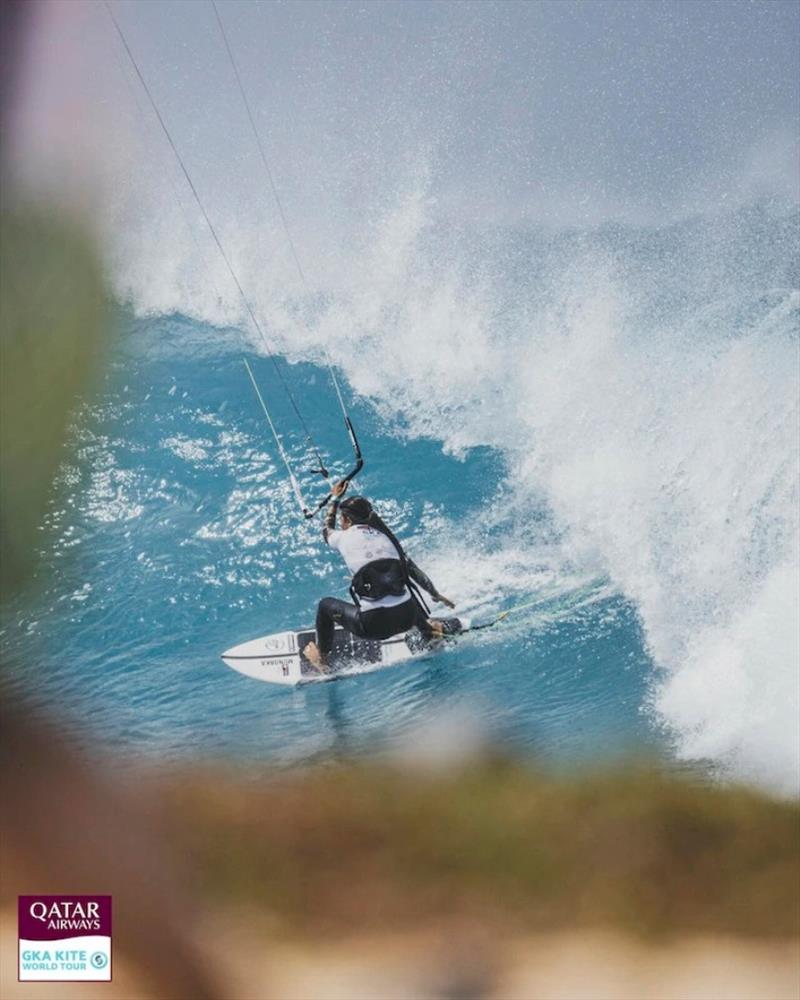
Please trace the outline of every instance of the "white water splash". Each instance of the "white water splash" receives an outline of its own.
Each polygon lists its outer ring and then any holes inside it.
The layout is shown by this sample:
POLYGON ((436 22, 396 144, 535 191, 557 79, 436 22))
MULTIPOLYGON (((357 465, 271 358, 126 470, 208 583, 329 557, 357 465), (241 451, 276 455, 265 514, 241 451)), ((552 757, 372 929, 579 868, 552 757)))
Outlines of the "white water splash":
MULTIPOLYGON (((432 569, 447 586, 462 586, 461 599, 537 588, 565 564, 580 574, 607 577, 638 607, 653 658, 665 672, 654 684, 652 710, 673 735, 678 756, 712 758, 727 773, 791 792, 798 788, 797 604, 789 584, 798 567, 797 293, 773 278, 784 268, 795 225, 789 217, 755 209, 662 231, 613 230, 566 234, 475 234, 445 225, 427 191, 426 171, 418 171, 359 247, 354 247, 323 303, 306 304, 304 325, 297 325, 287 297, 268 275, 250 278, 272 333, 291 357, 319 359, 323 343, 357 394, 368 397, 396 433, 440 439, 448 452, 462 456, 479 444, 500 450, 508 471, 502 499, 508 530, 505 542, 475 557, 475 586, 464 588, 457 528, 448 532, 456 557, 433 557, 432 569), (542 541, 524 513, 544 501, 560 546, 536 564, 542 541)), ((141 288, 136 303, 144 310, 151 306, 141 288)))
MULTIPOLYGON (((250 134, 233 127, 224 64, 210 57, 192 86, 206 88, 202 115, 194 114, 194 96, 165 107, 249 297, 276 345, 290 356, 319 359, 324 344, 351 384, 400 433, 434 437, 456 456, 479 444, 499 449, 507 468, 508 537, 480 565, 490 590, 538 551, 540 526, 523 519, 532 505, 547 504, 561 548, 561 562, 609 578, 637 605, 660 676, 654 680, 653 707, 683 757, 711 757, 730 773, 796 793, 800 779, 797 619, 798 528, 797 291, 788 265, 796 252, 797 224, 776 204, 777 195, 797 203, 796 125, 777 125, 731 154, 730 131, 720 135, 727 158, 672 192, 664 213, 626 197, 623 183, 605 207, 601 168, 590 145, 581 151, 578 192, 552 173, 561 147, 549 143, 551 174, 522 208, 504 190, 490 191, 513 152, 495 114, 488 132, 501 151, 470 131, 476 109, 468 85, 476 64, 487 79, 503 65, 480 40, 494 25, 468 23, 445 64, 463 86, 455 88, 436 57, 418 67, 433 94, 463 94, 465 103, 440 101, 433 112, 406 89, 406 70, 379 92, 371 79, 330 94, 313 38, 297 48, 308 74, 293 91, 291 74, 268 81, 310 113, 299 121, 269 97, 278 176, 314 294, 305 296, 250 149, 250 134), (360 132, 342 136, 338 101, 359 96, 382 117, 355 114, 360 132), (428 164, 432 147, 445 163, 455 134, 465 141, 457 165, 441 179, 428 164), (589 217, 646 219, 647 226, 564 229, 589 217), (521 225, 532 214, 550 225, 548 230, 521 225), (467 165, 468 141, 483 152, 467 165)), ((137 113, 128 100, 124 131, 145 137, 136 164, 112 156, 101 213, 115 287, 141 314, 179 312, 215 323, 243 323, 245 314, 147 110, 137 113)), ((123 478, 92 483, 97 517, 137 516, 123 478)), ((563 123, 543 113, 514 134, 526 141, 542 127, 559 136, 563 123)), ((145 69, 155 71, 159 33, 152 33, 145 69)), ((164 76, 159 93, 173 97, 181 82, 164 76)), ((388 61, 375 50, 371 65, 378 81, 388 61)), ((116 90, 123 90, 125 71, 115 64, 116 90)), ((501 90, 500 112, 517 111, 501 90)), ((538 176, 523 156, 523 180, 538 176)), ((517 93, 538 95, 532 78, 517 93)), ((671 40, 685 48, 698 33, 671 40)), ((568 120, 582 122, 580 101, 568 120)), ((697 128, 710 141, 709 120, 697 128)))

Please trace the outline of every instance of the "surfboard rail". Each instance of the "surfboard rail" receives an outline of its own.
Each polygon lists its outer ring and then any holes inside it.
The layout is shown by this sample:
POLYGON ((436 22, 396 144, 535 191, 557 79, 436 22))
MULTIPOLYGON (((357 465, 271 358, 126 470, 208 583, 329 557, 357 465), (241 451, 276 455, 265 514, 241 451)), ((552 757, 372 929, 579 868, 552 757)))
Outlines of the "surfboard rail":
MULTIPOLYGON (((379 669, 431 654, 443 648, 444 642, 433 645, 425 641, 416 629, 382 640, 359 638, 340 628, 336 628, 328 669, 317 668, 302 655, 306 645, 315 639, 314 628, 290 630, 250 640, 230 648, 221 654, 221 658, 228 667, 250 678, 274 684, 289 686, 330 679, 350 673, 379 669)), ((463 628, 469 628, 469 623, 462 619, 463 628)))

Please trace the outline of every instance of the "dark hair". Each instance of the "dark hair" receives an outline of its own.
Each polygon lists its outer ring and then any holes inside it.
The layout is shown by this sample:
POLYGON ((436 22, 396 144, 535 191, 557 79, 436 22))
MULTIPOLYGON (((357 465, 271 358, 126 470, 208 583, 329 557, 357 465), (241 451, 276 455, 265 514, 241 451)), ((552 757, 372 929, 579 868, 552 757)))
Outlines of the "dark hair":
POLYGON ((371 503, 364 496, 352 496, 346 498, 340 503, 339 508, 340 512, 344 514, 353 522, 359 524, 367 524, 374 512, 371 503))

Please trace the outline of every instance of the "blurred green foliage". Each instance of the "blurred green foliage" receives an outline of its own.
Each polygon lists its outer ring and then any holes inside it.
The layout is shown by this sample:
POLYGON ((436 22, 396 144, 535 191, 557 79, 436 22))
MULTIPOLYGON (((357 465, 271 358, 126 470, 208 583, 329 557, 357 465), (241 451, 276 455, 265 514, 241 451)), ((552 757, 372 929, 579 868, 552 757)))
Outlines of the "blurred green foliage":
POLYGON ((719 787, 656 770, 631 767, 612 773, 559 777, 541 775, 520 763, 486 761, 453 774, 436 776, 360 764, 320 768, 277 781, 243 781, 228 775, 198 774, 173 783, 167 794, 174 846, 190 865, 199 886, 219 901, 259 906, 289 934, 332 935, 421 925, 434 919, 462 917, 507 930, 550 930, 560 927, 614 927, 644 935, 701 932, 780 936, 800 933, 798 886, 800 882, 800 806, 737 787, 719 787))
POLYGON ((53 480, 66 445, 70 414, 96 378, 107 348, 106 295, 99 262, 90 237, 77 223, 41 207, 4 213, 0 219, 0 596, 4 601, 30 584, 36 565, 35 553, 42 543, 41 526, 49 503, 53 501, 53 480))

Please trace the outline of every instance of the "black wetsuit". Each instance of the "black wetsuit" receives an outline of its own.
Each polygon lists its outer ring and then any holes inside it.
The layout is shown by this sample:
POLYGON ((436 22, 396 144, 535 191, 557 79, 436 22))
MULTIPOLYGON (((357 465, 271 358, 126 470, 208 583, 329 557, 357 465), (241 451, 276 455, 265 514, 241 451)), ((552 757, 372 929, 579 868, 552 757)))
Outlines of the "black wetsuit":
MULTIPOLYGON (((413 596, 408 600, 394 606, 369 609, 334 597, 326 597, 319 602, 316 619, 317 647, 324 658, 329 653, 333 643, 334 630, 337 625, 358 637, 382 640, 415 627, 427 638, 434 636, 427 616, 417 600, 413 596)), ((437 592, 430 580, 412 561, 407 559, 407 565, 410 578, 434 597, 437 592)))
MULTIPOLYGON (((407 600, 390 606, 370 607, 327 596, 319 602, 316 619, 317 647, 324 660, 332 648, 335 626, 340 626, 358 637, 381 640, 416 627, 425 638, 432 638, 434 634, 429 623, 426 610, 402 577, 399 584, 411 595, 407 600)), ((398 552, 397 564, 404 565, 408 577, 437 600, 439 595, 431 580, 403 553, 398 552)), ((337 504, 333 504, 329 509, 323 533, 326 543, 335 526, 337 504)), ((355 525, 348 530, 356 530, 359 526, 355 525)), ((390 562, 395 560, 379 560, 383 562, 390 562)), ((352 587, 350 592, 356 595, 352 587)))

